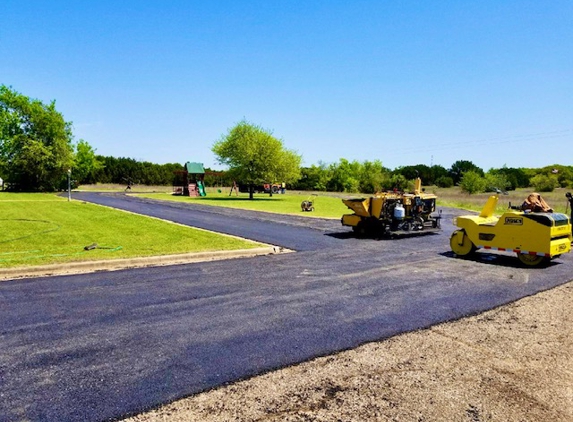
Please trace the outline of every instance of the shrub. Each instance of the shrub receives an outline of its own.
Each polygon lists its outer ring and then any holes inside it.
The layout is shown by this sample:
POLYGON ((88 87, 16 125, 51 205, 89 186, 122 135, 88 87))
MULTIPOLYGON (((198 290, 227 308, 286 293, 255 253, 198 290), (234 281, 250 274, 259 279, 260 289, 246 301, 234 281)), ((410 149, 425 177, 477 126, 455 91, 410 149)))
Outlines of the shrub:
POLYGON ((435 182, 436 185, 441 188, 448 188, 453 186, 454 185, 454 181, 451 177, 447 176, 442 176, 438 178, 437 178, 435 182))
POLYGON ((505 191, 511 188, 511 184, 508 179, 504 174, 494 173, 487 173, 485 176, 485 181, 486 185, 485 187, 487 192, 496 192, 499 190, 505 191))
POLYGON ((552 192, 555 188, 559 186, 559 182, 556 177, 540 174, 538 174, 531 179, 531 184, 537 192, 552 192))
POLYGON ((474 171, 466 171, 462 176, 460 182, 460 186, 462 191, 467 193, 471 195, 472 194, 477 193, 484 192, 486 187, 486 182, 484 178, 480 176, 481 175, 474 171))

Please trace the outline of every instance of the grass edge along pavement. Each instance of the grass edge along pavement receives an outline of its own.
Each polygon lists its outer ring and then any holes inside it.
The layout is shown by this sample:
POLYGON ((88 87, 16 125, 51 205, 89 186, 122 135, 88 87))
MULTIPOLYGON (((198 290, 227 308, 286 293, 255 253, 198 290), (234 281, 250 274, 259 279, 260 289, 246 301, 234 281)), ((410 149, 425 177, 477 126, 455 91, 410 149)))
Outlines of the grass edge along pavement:
POLYGON ((159 219, 140 215, 81 201, 68 201, 55 195, 37 194, 16 194, 0 193, 1 224, 3 229, 0 233, 0 259, 4 260, 0 266, 0 272, 15 274, 33 272, 30 268, 47 267, 45 273, 53 273, 49 265, 61 267, 56 273, 61 273, 64 267, 79 269, 83 265, 83 270, 94 267, 96 262, 102 267, 102 261, 116 262, 106 266, 112 269, 120 265, 136 266, 147 265, 141 259, 156 263, 171 262, 179 263, 183 261, 213 259, 220 256, 230 257, 279 252, 278 248, 249 240, 190 227, 159 219), (122 248, 97 248, 106 245, 125 244, 122 248), (85 249, 94 244, 92 249, 85 249))
POLYGON ((0 269, 0 282, 21 278, 26 278, 61 275, 81 274, 99 271, 112 271, 132 268, 153 267, 170 265, 185 264, 219 260, 223 260, 252 257, 262 255, 268 255, 280 253, 289 253, 294 251, 284 248, 268 245, 268 246, 249 249, 242 249, 234 250, 201 252, 171 255, 164 255, 145 257, 126 259, 120 259, 93 261, 72 262, 68 263, 64 266, 61 264, 53 264, 30 267, 20 267, 0 269))

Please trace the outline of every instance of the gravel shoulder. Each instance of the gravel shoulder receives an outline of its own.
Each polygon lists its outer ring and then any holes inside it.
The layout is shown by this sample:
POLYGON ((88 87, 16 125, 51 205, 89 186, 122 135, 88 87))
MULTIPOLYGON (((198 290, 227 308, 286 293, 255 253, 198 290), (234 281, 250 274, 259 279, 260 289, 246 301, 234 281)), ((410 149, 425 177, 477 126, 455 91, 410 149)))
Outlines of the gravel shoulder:
POLYGON ((394 337, 269 373, 196 395, 127 419, 132 422, 181 421, 488 421, 573 421, 573 281, 561 286, 475 316, 394 337))

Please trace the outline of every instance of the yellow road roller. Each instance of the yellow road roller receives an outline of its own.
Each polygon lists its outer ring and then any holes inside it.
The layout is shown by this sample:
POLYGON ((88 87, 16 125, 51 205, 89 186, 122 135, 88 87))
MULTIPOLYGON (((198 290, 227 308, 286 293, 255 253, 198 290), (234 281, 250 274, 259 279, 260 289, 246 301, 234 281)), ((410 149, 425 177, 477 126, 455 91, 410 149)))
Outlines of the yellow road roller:
POLYGON ((460 216, 454 219, 454 224, 459 228, 452 233, 450 240, 451 249, 457 256, 464 257, 470 255, 479 249, 513 252, 525 266, 538 266, 571 251, 571 243, 573 239, 571 232, 571 220, 566 214, 551 212, 538 212, 520 207, 511 207, 499 217, 493 215, 498 201, 498 196, 494 195, 489 197, 480 214, 460 216))

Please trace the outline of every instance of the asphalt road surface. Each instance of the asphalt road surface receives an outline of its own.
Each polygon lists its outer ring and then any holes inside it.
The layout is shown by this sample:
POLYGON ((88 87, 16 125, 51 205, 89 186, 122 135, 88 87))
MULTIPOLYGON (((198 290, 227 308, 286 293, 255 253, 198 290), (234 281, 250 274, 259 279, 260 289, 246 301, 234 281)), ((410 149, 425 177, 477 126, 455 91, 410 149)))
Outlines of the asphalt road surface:
POLYGON ((521 268, 516 258, 508 254, 479 253, 472 261, 454 258, 448 250, 454 210, 443 210, 442 233, 394 240, 356 239, 338 220, 312 219, 177 203, 162 203, 118 195, 77 193, 76 198, 294 249, 295 253, 194 264, 0 282, 0 421, 101 421, 121 418, 201 391, 250 376, 409 331, 484 311, 572 280, 572 254, 565 255, 544 269, 521 268))

